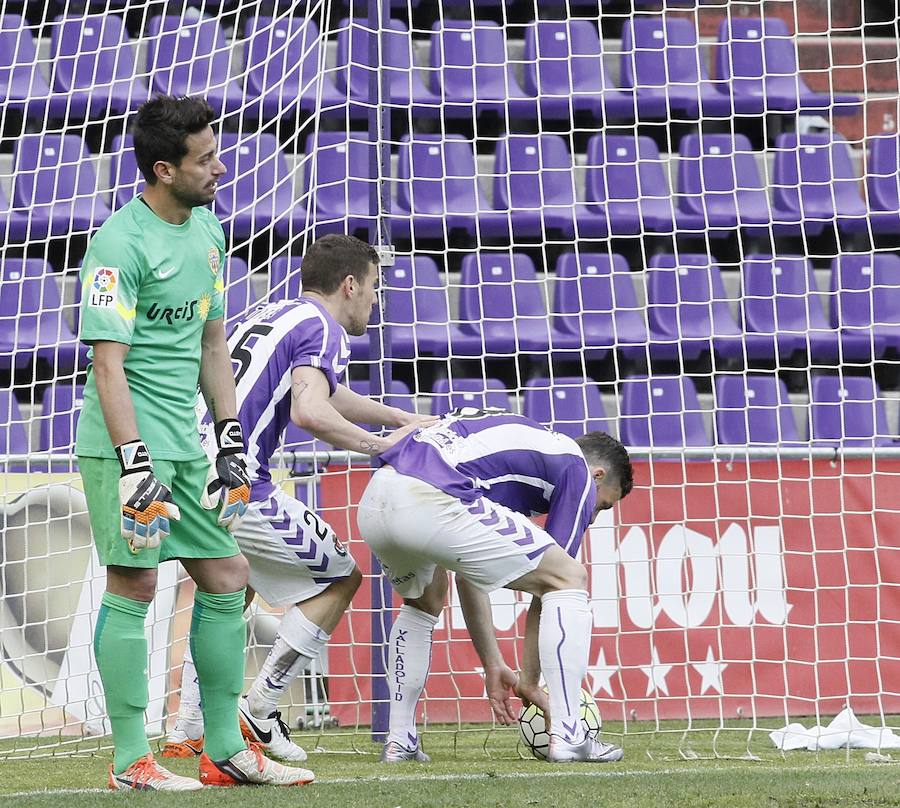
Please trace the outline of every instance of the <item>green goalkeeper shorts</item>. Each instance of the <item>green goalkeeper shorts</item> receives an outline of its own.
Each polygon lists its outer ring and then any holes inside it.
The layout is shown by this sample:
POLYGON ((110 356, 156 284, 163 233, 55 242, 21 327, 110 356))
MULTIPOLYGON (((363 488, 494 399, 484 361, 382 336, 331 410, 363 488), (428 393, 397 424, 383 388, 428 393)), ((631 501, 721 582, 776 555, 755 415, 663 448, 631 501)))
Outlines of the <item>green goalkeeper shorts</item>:
POLYGON ((154 460, 153 468, 157 478, 171 490, 173 499, 182 514, 180 520, 169 519, 171 532, 156 548, 144 548, 133 554, 121 532, 121 503, 119 499, 118 486, 121 469, 118 459, 78 457, 94 540, 101 564, 138 568, 155 568, 162 561, 184 558, 218 558, 234 556, 240 552, 235 540, 229 531, 217 524, 219 509, 207 510, 201 507, 200 500, 209 470, 209 461, 205 458, 187 461, 154 460))

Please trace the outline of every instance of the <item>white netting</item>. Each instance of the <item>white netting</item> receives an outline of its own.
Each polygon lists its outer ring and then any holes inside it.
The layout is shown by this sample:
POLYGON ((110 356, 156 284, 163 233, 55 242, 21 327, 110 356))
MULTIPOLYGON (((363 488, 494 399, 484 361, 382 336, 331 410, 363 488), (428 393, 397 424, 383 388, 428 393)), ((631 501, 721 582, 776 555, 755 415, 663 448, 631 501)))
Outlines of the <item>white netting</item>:
MULTIPOLYGON (((303 250, 319 233, 352 232, 384 248, 380 327, 353 341, 352 385, 362 391, 387 387, 389 402, 428 413, 482 400, 521 411, 570 434, 606 428, 634 449, 636 491, 594 527, 585 543, 595 627, 589 681, 607 724, 624 733, 677 730, 687 753, 699 731, 779 727, 796 715, 875 714, 879 723, 900 710, 900 621, 897 476, 900 326, 897 21, 886 4, 851 2, 479 2, 348 4, 265 1, 36 3, 0 0, 0 429, 5 457, 1 570, 0 755, 57 752, 108 729, 90 644, 103 581, 92 552, 84 498, 70 456, 87 354, 77 343, 77 272, 90 234, 141 186, 126 134, 130 114, 150 92, 205 94, 223 115, 217 133, 229 175, 213 206, 229 237, 227 317, 232 323, 261 299, 297 295, 303 250)), ((285 706, 289 719, 368 739, 389 611, 377 607, 382 586, 357 535, 354 512, 369 467, 319 446, 318 458, 288 455, 284 481, 349 540, 367 579, 315 676, 299 680, 285 706)), ((490 716, 456 596, 442 616, 424 708, 429 724, 454 732, 490 716)), ((167 565, 152 612, 150 732, 160 733, 174 714, 193 586, 176 565, 167 565)), ((495 594, 495 623, 510 664, 517 663, 526 602, 504 590, 495 594)), ((252 677, 274 635, 278 616, 255 604, 247 677, 252 677)), ((285 449, 309 452, 313 443, 291 431, 285 449)))

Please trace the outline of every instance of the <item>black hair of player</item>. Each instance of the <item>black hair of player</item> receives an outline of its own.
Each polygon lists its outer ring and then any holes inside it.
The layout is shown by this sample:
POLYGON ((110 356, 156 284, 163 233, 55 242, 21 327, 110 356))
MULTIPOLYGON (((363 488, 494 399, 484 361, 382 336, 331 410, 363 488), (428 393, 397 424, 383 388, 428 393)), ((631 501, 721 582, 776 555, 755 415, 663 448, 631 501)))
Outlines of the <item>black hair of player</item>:
POLYGON ((365 280, 372 264, 379 266, 379 256, 377 251, 367 243, 353 236, 342 234, 327 234, 316 240, 309 248, 303 257, 301 265, 301 281, 304 290, 315 291, 325 295, 334 294, 348 275, 352 275, 358 283, 362 284, 365 280))
POLYGON ((633 487, 633 472, 629 455, 623 444, 605 432, 594 431, 577 438, 576 442, 590 467, 601 466, 611 475, 612 481, 616 481, 620 484, 622 498, 630 493, 633 487))
POLYGON ((203 131, 216 118, 215 111, 203 97, 178 97, 160 94, 153 97, 139 107, 131 125, 136 162, 147 183, 154 186, 157 181, 153 166, 159 161, 167 162, 177 167, 189 151, 186 141, 189 136, 203 131))

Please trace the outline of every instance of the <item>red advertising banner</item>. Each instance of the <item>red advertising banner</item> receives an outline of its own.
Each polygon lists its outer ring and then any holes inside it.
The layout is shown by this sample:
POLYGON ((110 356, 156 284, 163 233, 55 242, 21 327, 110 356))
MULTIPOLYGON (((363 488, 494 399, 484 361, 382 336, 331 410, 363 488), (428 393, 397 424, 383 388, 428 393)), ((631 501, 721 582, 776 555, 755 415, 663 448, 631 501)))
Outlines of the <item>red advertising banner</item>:
MULTIPOLYGON (((900 460, 839 461, 636 462, 634 491, 614 511, 602 515, 585 538, 582 559, 588 564, 594 625, 588 681, 606 718, 664 718, 831 714, 849 705, 860 714, 900 709, 900 460)), ((438 626, 425 706, 430 721, 480 721, 489 719, 477 657, 468 639, 458 604, 454 600, 438 626)), ((368 579, 349 620, 339 628, 330 656, 332 706, 341 722, 369 723, 371 690, 372 613, 364 608, 370 596, 368 579)), ((369 570, 369 553, 357 534, 354 506, 370 474, 363 470, 324 479, 323 505, 334 528, 350 537, 354 555, 364 572, 369 570)), ((528 597, 501 590, 493 596, 495 626, 509 665, 516 667, 528 597)))

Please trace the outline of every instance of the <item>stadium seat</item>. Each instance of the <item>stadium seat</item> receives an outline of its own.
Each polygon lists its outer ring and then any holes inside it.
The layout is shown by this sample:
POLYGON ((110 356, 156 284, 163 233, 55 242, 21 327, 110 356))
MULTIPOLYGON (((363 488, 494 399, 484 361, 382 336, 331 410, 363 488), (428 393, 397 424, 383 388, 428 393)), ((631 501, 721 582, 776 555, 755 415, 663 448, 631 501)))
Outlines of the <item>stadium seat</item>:
POLYGON ((265 233, 274 226, 275 233, 285 238, 302 231, 307 223, 303 206, 295 203, 293 192, 293 178, 275 134, 240 134, 224 131, 219 138, 219 158, 228 170, 215 196, 214 209, 232 243, 265 233))
POLYGON ((728 229, 745 228, 751 233, 764 232, 771 223, 771 212, 765 188, 750 142, 745 135, 709 134, 684 136, 680 143, 678 166, 678 198, 680 211, 698 219, 700 228, 728 229))
POLYGON ((716 78, 720 82, 717 86, 732 98, 735 110, 738 114, 759 114, 767 112, 788 112, 850 114, 858 112, 861 101, 856 95, 817 93, 811 91, 798 69, 796 41, 784 21, 776 17, 752 18, 727 15, 720 24, 716 54, 716 78))
POLYGON ((560 231, 563 236, 571 237, 602 238, 609 234, 605 218, 598 206, 591 207, 576 201, 575 176, 572 158, 562 137, 550 134, 538 135, 524 135, 514 134, 497 141, 494 175, 494 204, 497 209, 511 211, 510 222, 514 236, 542 236, 547 230, 560 231))
POLYGON ((28 235, 30 239, 41 239, 79 232, 87 233, 99 227, 112 213, 97 191, 97 180, 85 145, 78 135, 62 135, 54 133, 20 135, 16 140, 14 148, 13 206, 28 218, 28 235))
MULTIPOLYGON (((680 230, 703 229, 702 217, 683 214, 674 207, 665 164, 653 140, 647 136, 601 135, 592 136, 587 145, 586 198, 592 212, 594 203, 606 215, 610 233, 614 235, 634 235, 649 232, 672 233, 677 225, 680 230)), ((724 236, 728 233, 720 231, 718 235, 724 236)))
POLYGON ((510 399, 506 389, 501 381, 492 378, 484 379, 445 378, 435 381, 431 395, 431 414, 437 416, 443 415, 455 408, 466 407, 482 408, 491 407, 512 411, 510 399))
POLYGON ((371 177, 373 164, 372 159, 375 147, 362 132, 320 132, 307 138, 305 149, 308 156, 304 173, 303 195, 299 204, 305 209, 307 205, 314 206, 317 235, 327 232, 350 232, 368 228, 372 218, 370 214, 370 188, 374 181, 371 177))
POLYGON ((804 134, 787 133, 777 136, 774 169, 773 219, 777 225, 785 224, 792 227, 802 226, 808 234, 815 235, 822 232, 826 224, 836 222, 839 229, 850 233, 865 232, 868 228, 868 211, 859 189, 860 181, 854 170, 846 140, 835 132, 830 134, 804 134))
POLYGON ((125 29, 123 19, 113 14, 106 13, 81 16, 58 17, 52 29, 51 42, 51 58, 53 62, 53 94, 50 105, 50 115, 61 118, 84 117, 105 119, 112 114, 124 114, 135 109, 148 98, 149 92, 145 81, 136 75, 135 47, 125 29))
POLYGON ((473 144, 459 135, 428 135, 414 134, 412 141, 408 135, 402 136, 399 154, 397 213, 392 219, 395 236, 409 237, 411 228, 418 237, 440 238, 459 228, 471 236, 502 237, 509 235, 509 213, 493 210, 479 186, 473 144))
MULTIPOLYGON (((24 455, 29 453, 28 435, 26 429, 25 422, 21 414, 15 395, 11 390, 3 389, 0 393, 0 454, 20 454, 24 455)), ((27 467, 24 462, 14 462, 1 464, 2 472, 10 472, 25 471, 27 467)))
POLYGON ((679 359, 692 360, 709 350, 725 359, 737 359, 743 355, 743 333, 732 316, 718 266, 705 254, 659 254, 650 259, 647 272, 648 316, 651 356, 670 361, 679 359))
POLYGON ((299 297, 302 291, 300 272, 302 258, 298 256, 287 257, 280 256, 271 260, 269 267, 269 299, 274 300, 295 299, 299 297))
POLYGON ((791 408, 786 384, 774 374, 736 374, 717 377, 715 381, 715 425, 718 444, 742 446, 747 445, 801 443, 791 408))
POLYGON ((625 258, 617 254, 565 253, 557 260, 553 299, 553 326, 557 332, 573 335, 584 348, 586 357, 601 358, 611 349, 619 350, 629 360, 640 360, 646 358, 647 330, 642 311, 638 304, 631 274, 625 258))
POLYGON ((742 266, 742 316, 748 353, 759 356, 762 352, 785 361, 796 352, 805 352, 813 362, 837 362, 841 357, 863 359, 870 354, 869 345, 847 340, 841 354, 840 335, 827 321, 811 263, 805 257, 748 254, 742 266))
POLYGON ((385 309, 385 329, 389 331, 390 355, 395 358, 466 356, 480 356, 482 343, 478 336, 463 333, 457 324, 449 322, 448 298, 446 284, 441 280, 437 266, 432 258, 420 255, 396 257, 394 266, 382 268, 382 293, 385 309))
POLYGON ((0 108, 24 112, 30 118, 43 121, 52 91, 38 66, 37 48, 33 30, 22 16, 15 14, 2 14, 0 18, 0 108))
POLYGON ((868 359, 873 348, 877 357, 889 350, 900 352, 900 257, 894 253, 845 253, 832 261, 830 313, 832 327, 840 330, 842 345, 851 343, 856 351, 852 358, 868 359))
POLYGON ((542 116, 549 119, 569 119, 573 113, 587 112, 599 117, 632 120, 639 118, 665 118, 667 111, 665 99, 659 96, 649 96, 616 88, 607 76, 601 52, 601 41, 594 23, 584 19, 538 20, 526 28, 524 44, 524 92, 538 97, 542 116))
POLYGON ((689 19, 640 15, 626 19, 623 26, 621 68, 621 82, 624 87, 634 88, 638 97, 659 98, 673 111, 691 120, 716 117, 723 118, 731 115, 732 107, 729 98, 717 90, 717 85, 710 80, 694 26, 689 19))
MULTIPOLYGON (((394 107, 412 107, 412 114, 417 117, 441 115, 440 98, 426 87, 420 72, 416 69, 413 59, 412 39, 408 27, 401 20, 390 20, 384 32, 386 44, 379 79, 386 78, 389 88, 389 96, 384 101, 394 107)), ((337 39, 337 63, 340 68, 337 73, 336 82, 339 91, 345 94, 349 92, 350 101, 370 105, 370 89, 369 85, 371 70, 368 66, 370 58, 369 52, 371 32, 366 19, 342 19, 337 39)), ((367 108, 360 111, 367 115, 367 108)))
POLYGON ((147 70, 151 77, 151 90, 155 93, 163 93, 179 96, 203 95, 219 115, 241 109, 245 93, 236 81, 229 78, 231 52, 217 18, 197 17, 184 14, 152 17, 147 26, 147 70))
POLYGON ((840 444, 844 446, 885 446, 894 444, 888 427, 884 401, 872 376, 844 376, 818 376, 813 378, 810 390, 811 428, 811 438, 814 444, 840 444))
POLYGON ((900 175, 900 162, 897 155, 900 150, 900 136, 895 133, 875 136, 869 139, 866 173, 867 192, 870 210, 869 215, 872 230, 877 233, 900 233, 900 185, 897 180, 900 175))
POLYGON ((229 256, 226 261, 224 275, 226 287, 224 301, 226 330, 230 332, 231 328, 246 317, 249 312, 254 308, 259 296, 256 292, 250 271, 245 261, 237 257, 229 256))
POLYGON ((300 17, 280 16, 276 17, 258 16, 246 20, 245 35, 247 109, 244 114, 249 118, 271 120, 284 116, 296 117, 298 101, 301 110, 306 113, 346 113, 346 92, 340 92, 335 85, 331 71, 325 70, 325 54, 318 26, 314 20, 300 17))
POLYGON ((532 260, 524 255, 478 253, 465 256, 461 264, 459 310, 461 322, 460 329, 465 333, 479 338, 481 352, 492 354, 547 353, 551 346, 551 331, 549 318, 532 260))
POLYGON ((708 446, 710 442, 705 429, 694 383, 687 377, 668 377, 661 376, 649 378, 626 378, 621 383, 621 412, 619 422, 619 438, 626 446, 655 447, 708 446))
POLYGON ((590 431, 611 432, 597 383, 583 377, 531 378, 526 384, 524 392, 523 414, 557 432, 576 438, 590 431))
POLYGON ((44 392, 42 398, 39 434, 39 451, 61 453, 74 453, 76 430, 79 415, 83 406, 84 389, 83 385, 73 385, 69 383, 58 383, 48 387, 44 392))
POLYGON ((111 142, 110 167, 110 186, 113 191, 112 204, 114 210, 120 209, 144 189, 145 181, 139 171, 133 151, 133 137, 129 134, 122 136, 116 135, 111 142))
POLYGON ((431 90, 441 99, 443 119, 462 118, 469 119, 487 112, 510 118, 535 117, 537 113, 537 99, 526 94, 516 78, 512 63, 507 59, 505 31, 497 23, 490 21, 445 19, 436 21, 432 26, 430 60, 431 90))
POLYGON ((5 244, 22 242, 26 240, 28 232, 28 217, 26 212, 19 210, 12 209, 4 193, 0 189, 0 243, 5 244))

